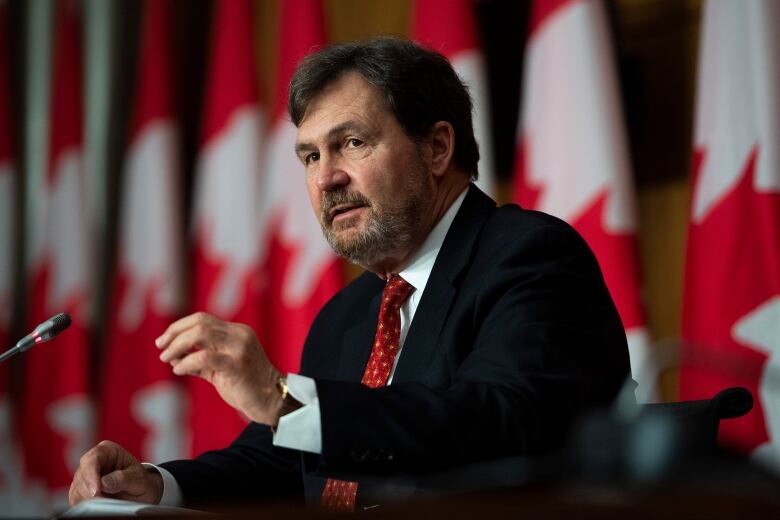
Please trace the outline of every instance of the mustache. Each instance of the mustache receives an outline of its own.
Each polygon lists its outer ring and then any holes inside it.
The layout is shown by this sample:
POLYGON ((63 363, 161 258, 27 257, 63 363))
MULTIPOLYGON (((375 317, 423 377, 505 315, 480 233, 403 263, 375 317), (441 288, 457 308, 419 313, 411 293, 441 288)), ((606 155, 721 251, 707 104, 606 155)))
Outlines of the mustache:
POLYGON ((341 189, 325 193, 322 200, 321 213, 321 221, 327 224, 332 223, 331 210, 335 207, 342 204, 350 204, 366 206, 371 206, 370 201, 365 196, 358 192, 349 191, 346 189, 341 189))

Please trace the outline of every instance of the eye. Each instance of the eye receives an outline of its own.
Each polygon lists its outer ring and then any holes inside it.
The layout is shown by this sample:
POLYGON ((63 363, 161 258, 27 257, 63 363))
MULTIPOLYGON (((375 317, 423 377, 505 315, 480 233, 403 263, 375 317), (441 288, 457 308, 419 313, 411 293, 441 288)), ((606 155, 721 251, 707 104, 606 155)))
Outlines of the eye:
POLYGON ((346 143, 347 148, 356 148, 361 146, 365 143, 363 141, 357 138, 349 138, 346 143))
POLYGON ((304 156, 303 160, 304 164, 308 166, 309 165, 313 162, 319 160, 319 152, 313 152, 304 156))

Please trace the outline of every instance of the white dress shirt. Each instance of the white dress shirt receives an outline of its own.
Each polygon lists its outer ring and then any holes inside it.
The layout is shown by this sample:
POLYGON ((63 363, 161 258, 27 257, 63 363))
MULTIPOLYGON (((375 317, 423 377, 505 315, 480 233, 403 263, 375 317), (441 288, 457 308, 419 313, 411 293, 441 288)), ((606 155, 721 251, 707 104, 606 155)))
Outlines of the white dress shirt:
MULTIPOLYGON (((302 407, 281 417, 273 438, 273 445, 319 454, 322 450, 320 410, 315 381, 310 378, 295 374, 287 374, 288 393, 301 403, 302 407)), ((433 229, 408 263, 398 274, 415 288, 401 307, 401 322, 399 348, 387 385, 391 384, 398 361, 403 353, 403 346, 413 318, 422 296, 445 237, 469 189, 465 188, 433 229)), ((163 478, 164 488, 160 505, 180 505, 182 501, 181 491, 173 475, 163 468, 152 466, 157 468, 163 478)))

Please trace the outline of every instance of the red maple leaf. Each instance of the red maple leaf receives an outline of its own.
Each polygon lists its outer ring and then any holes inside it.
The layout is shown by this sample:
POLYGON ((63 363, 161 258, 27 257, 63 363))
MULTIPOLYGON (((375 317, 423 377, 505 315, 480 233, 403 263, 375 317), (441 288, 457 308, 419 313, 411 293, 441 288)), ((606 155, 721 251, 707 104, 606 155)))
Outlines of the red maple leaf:
MULTIPOLYGON (((756 192, 754 178, 759 150, 757 145, 748 156, 739 182, 711 211, 701 223, 690 223, 685 274, 682 336, 684 341, 681 377, 681 399, 709 398, 725 387, 736 385, 747 387, 758 399, 758 383, 767 356, 734 339, 732 330, 735 323, 780 291, 780 194, 756 192)), ((721 440, 743 450, 749 450, 768 439, 761 406, 755 406, 752 412, 743 418, 723 422, 721 426, 721 440)), ((705 152, 699 149, 694 156, 694 186, 698 184, 705 152)))

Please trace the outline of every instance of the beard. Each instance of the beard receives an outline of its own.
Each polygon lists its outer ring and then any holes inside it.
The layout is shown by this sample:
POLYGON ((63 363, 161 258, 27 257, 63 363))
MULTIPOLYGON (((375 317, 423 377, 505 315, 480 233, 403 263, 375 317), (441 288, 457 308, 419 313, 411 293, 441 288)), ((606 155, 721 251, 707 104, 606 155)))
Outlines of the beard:
POLYGON ((404 187, 399 190, 396 198, 389 203, 372 201, 359 192, 350 191, 346 188, 326 193, 323 198, 320 221, 324 237, 336 254, 364 268, 375 265, 381 260, 407 248, 412 242, 422 222, 426 207, 432 202, 432 191, 424 165, 418 155, 412 166, 413 170, 404 187), (334 226, 330 213, 331 209, 340 204, 350 204, 368 208, 369 213, 366 224, 358 231, 348 236, 339 233, 339 229, 346 229, 357 224, 353 218, 338 222, 334 226))

